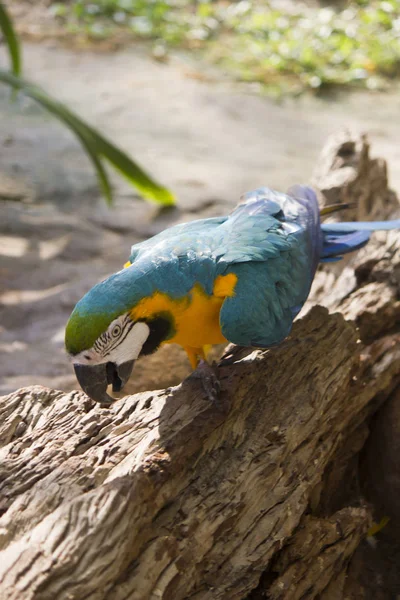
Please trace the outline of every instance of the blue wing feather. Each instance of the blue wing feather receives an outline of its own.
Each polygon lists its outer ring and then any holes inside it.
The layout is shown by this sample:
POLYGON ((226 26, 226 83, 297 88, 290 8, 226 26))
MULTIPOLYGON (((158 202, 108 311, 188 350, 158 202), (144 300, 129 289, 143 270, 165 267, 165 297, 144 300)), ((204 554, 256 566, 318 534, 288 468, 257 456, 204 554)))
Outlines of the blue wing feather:
MULTIPOLYGON (((221 227, 229 231, 225 239, 232 243, 232 249, 224 255, 220 262, 230 263, 229 272, 235 273, 238 278, 234 296, 225 300, 220 313, 220 321, 222 332, 227 339, 240 345, 266 347, 279 343, 289 334, 294 319, 307 299, 318 261, 321 241, 315 231, 319 224, 318 204, 314 193, 302 202, 266 188, 261 188, 245 196, 246 204, 241 205, 221 227)), ((303 188, 297 188, 296 195, 310 193, 303 188)))
POLYGON ((198 220, 187 223, 181 223, 166 229, 154 236, 142 242, 136 244, 131 247, 131 253, 129 259, 132 263, 140 256, 146 253, 155 254, 155 249, 157 249, 157 253, 162 249, 166 252, 166 256, 172 253, 171 242, 175 243, 176 248, 181 247, 185 248, 186 252, 199 246, 205 241, 204 235, 209 236, 214 229, 226 221, 228 217, 224 216, 198 220))
POLYGON ((310 261, 305 251, 306 247, 300 240, 292 236, 289 249, 280 253, 274 258, 270 258, 262 262, 252 261, 231 265, 229 271, 237 275, 238 279, 234 296, 225 299, 220 312, 220 323, 223 334, 228 340, 240 345, 266 347, 279 343, 288 335, 291 329, 293 320, 300 310, 308 295, 312 279, 310 272, 310 261))

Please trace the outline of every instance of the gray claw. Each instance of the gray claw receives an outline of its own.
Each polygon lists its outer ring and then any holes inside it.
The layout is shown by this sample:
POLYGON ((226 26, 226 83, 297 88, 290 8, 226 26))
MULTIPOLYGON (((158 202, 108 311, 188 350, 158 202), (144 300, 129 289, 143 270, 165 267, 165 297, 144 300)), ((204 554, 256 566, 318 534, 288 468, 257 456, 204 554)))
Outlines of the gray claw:
POLYGON ((202 386, 206 396, 209 401, 213 404, 219 408, 221 408, 220 396, 221 386, 218 377, 215 362, 211 365, 205 361, 201 360, 196 370, 195 375, 201 379, 202 386))

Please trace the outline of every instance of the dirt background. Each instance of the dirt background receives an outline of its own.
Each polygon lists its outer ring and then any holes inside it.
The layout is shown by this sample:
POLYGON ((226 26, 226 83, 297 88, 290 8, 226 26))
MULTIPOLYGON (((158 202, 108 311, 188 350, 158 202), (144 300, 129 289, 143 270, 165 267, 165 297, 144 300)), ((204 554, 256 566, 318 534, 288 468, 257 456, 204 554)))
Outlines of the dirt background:
MULTIPOLYGON (((369 133, 373 154, 388 158, 392 188, 400 190, 400 123, 399 116, 400 98, 397 93, 362 93, 338 95, 325 99, 309 97, 278 103, 256 94, 251 87, 235 85, 219 74, 183 55, 172 54, 166 64, 153 60, 145 46, 137 45, 116 52, 76 51, 49 40, 37 44, 24 42, 25 77, 43 86, 124 148, 178 196, 179 208, 166 212, 139 200, 120 179, 115 179, 116 204, 108 210, 99 194, 91 165, 73 136, 52 118, 23 97, 11 104, 8 88, 0 87, 0 393, 7 393, 25 385, 41 384, 69 391, 77 385, 63 347, 64 325, 77 300, 96 282, 122 266, 129 254, 130 245, 176 222, 229 212, 242 193, 264 184, 282 190, 296 182, 309 182, 319 152, 328 135, 346 126, 369 133)), ((189 370, 187 361, 178 349, 167 348, 138 365, 129 391, 168 386, 179 382, 189 370)), ((5 53, 0 55, 1 65, 6 65, 5 53)))

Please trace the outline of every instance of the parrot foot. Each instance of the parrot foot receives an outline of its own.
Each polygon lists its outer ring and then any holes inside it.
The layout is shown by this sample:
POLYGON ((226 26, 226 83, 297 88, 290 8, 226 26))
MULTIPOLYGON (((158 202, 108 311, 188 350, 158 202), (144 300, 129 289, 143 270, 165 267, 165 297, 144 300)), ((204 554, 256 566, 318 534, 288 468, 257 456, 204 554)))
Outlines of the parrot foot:
POLYGON ((204 392, 208 400, 219 409, 223 409, 222 403, 219 396, 221 388, 219 379, 217 373, 215 362, 211 365, 204 360, 200 360, 197 368, 194 374, 195 376, 200 378, 204 392))

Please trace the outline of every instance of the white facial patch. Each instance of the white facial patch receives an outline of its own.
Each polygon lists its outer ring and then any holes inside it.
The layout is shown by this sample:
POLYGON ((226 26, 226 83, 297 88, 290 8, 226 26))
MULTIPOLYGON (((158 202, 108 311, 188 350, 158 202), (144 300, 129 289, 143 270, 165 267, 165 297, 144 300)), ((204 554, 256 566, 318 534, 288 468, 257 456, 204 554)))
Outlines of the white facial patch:
POLYGON ((113 362, 118 365, 131 360, 136 360, 141 352, 142 348, 150 333, 150 329, 146 323, 142 322, 133 323, 128 315, 123 315, 113 321, 102 335, 97 339, 92 348, 83 351, 72 358, 73 364, 100 364, 106 362, 113 362))
POLYGON ((113 349, 107 357, 107 360, 115 363, 118 365, 129 360, 136 360, 141 352, 142 348, 150 333, 150 329, 146 323, 142 322, 137 322, 132 328, 120 344, 113 349))

